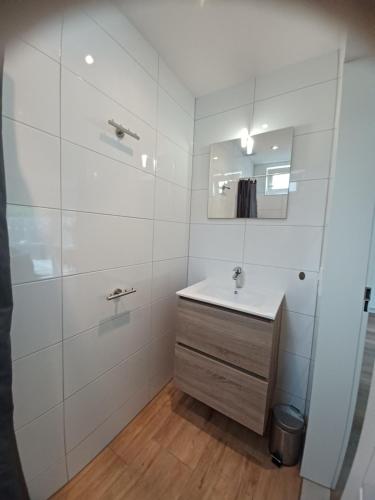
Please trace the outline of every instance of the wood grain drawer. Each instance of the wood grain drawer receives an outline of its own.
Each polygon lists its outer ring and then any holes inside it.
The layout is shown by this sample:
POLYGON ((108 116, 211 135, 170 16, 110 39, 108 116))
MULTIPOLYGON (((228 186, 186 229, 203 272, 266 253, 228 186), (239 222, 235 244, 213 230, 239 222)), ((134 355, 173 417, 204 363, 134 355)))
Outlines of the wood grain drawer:
POLYGON ((274 336, 274 321, 259 319, 245 314, 198 302, 180 298, 178 304, 176 337, 178 342, 194 348, 267 379, 269 379, 272 362, 272 352, 274 336))
POLYGON ((260 434, 264 433, 266 421, 268 414, 267 407, 268 383, 216 360, 187 348, 176 344, 175 353, 175 384, 183 391, 249 428, 260 434))

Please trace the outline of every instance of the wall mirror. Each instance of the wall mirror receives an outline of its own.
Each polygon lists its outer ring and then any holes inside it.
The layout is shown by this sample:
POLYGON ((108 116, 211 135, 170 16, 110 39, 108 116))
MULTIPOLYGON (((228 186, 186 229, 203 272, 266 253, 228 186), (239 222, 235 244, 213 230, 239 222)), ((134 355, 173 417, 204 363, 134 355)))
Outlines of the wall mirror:
POLYGON ((287 218, 288 200, 290 184, 290 172, 293 137, 293 128, 287 128, 249 136, 245 135, 238 139, 212 144, 210 150, 209 188, 208 201, 208 218, 235 218, 282 219, 287 218))

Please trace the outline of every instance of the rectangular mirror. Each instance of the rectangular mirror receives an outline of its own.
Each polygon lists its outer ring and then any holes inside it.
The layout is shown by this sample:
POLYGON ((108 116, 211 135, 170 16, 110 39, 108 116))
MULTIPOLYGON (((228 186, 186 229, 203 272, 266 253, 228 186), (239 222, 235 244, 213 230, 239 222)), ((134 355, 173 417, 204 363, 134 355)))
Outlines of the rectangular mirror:
POLYGON ((214 144, 210 148, 209 190, 208 199, 208 218, 245 218, 272 219, 287 218, 288 201, 293 137, 293 128, 287 128, 214 144))

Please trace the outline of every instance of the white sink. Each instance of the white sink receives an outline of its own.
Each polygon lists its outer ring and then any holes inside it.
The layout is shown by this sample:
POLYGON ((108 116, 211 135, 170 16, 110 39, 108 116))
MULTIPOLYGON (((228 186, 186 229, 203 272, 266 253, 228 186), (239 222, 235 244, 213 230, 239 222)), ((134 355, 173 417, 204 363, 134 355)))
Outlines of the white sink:
POLYGON ((256 316, 274 320, 284 296, 284 292, 279 290, 268 290, 253 288, 249 285, 242 288, 237 289, 234 284, 226 287, 216 282, 209 280, 205 280, 186 288, 176 292, 178 296, 207 303, 235 310, 256 316))

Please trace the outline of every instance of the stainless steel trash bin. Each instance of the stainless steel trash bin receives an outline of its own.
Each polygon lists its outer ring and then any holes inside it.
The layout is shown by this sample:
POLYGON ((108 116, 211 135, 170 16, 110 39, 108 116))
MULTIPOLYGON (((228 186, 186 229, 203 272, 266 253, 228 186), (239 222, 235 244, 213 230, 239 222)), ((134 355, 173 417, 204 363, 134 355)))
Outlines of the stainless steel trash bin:
POLYGON ((299 461, 303 439, 305 426, 304 417, 298 409, 289 405, 277 405, 273 408, 272 415, 272 423, 270 441, 269 447, 273 462, 280 466, 283 465, 290 466, 294 465, 299 461))

